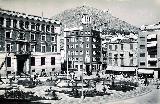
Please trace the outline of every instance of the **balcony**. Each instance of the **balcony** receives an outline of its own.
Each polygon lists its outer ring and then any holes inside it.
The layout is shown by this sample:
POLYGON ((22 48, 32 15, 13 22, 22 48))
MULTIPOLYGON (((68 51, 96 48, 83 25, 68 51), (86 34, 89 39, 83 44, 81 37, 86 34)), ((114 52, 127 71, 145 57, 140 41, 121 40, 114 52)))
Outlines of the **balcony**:
POLYGON ((147 48, 154 47, 158 46, 157 45, 157 41, 153 41, 155 42, 147 42, 147 48))
POLYGON ((21 51, 16 51, 15 53, 16 57, 18 55, 31 55, 31 52, 30 51, 26 51, 20 50, 21 51))
POLYGON ((157 58, 148 58, 148 61, 153 61, 151 62, 157 61, 157 58))

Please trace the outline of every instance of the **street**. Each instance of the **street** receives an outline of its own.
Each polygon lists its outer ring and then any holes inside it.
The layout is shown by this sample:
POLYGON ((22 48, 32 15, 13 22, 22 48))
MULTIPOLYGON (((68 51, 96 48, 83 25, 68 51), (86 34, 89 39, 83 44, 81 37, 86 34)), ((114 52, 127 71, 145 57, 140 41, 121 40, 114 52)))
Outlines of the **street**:
POLYGON ((153 88, 153 89, 150 93, 140 96, 129 99, 124 100, 120 101, 112 102, 106 104, 160 104, 160 89, 157 89, 153 88))

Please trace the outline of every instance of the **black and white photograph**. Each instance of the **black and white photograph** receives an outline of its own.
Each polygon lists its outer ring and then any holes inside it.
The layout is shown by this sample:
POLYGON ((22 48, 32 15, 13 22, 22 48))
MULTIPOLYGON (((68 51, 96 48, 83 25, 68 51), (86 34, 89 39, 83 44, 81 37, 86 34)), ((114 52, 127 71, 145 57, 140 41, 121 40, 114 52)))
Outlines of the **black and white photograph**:
POLYGON ((0 104, 160 104, 160 0, 0 0, 0 104))

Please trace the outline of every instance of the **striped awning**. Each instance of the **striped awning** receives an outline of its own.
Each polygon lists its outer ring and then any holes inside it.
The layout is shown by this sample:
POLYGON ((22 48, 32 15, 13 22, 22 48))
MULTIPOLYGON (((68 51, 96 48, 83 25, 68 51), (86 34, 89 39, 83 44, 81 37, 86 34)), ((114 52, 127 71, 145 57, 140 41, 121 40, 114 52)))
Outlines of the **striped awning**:
POLYGON ((138 74, 153 74, 154 72, 154 70, 141 69, 138 69, 138 74))
POLYGON ((116 71, 136 71, 137 67, 126 67, 114 66, 107 66, 107 69, 105 70, 116 71))

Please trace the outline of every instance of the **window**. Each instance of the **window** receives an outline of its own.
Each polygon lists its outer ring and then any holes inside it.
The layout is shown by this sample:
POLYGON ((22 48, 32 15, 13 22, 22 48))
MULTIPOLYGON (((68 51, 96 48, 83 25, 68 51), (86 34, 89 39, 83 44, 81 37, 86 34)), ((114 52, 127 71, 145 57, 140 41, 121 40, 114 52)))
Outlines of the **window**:
POLYGON ((31 52, 35 52, 35 45, 31 45, 31 52))
POLYGON ((123 48, 123 44, 121 44, 121 50, 123 50, 124 46, 123 48))
POLYGON ((25 28, 28 29, 29 27, 29 22, 27 20, 25 23, 25 28))
POLYGON ((92 47, 95 48, 96 48, 95 44, 92 44, 92 47))
POLYGON ((4 18, 0 17, 0 25, 3 25, 4 18))
POLYGON ((78 65, 75 65, 75 68, 78 69, 78 65))
POLYGON ((145 53, 140 53, 140 57, 145 57, 145 53))
POLYGON ((75 55, 78 55, 78 51, 77 52, 76 50, 75 55))
POLYGON ((6 27, 10 27, 11 25, 11 19, 7 18, 6 21, 6 27))
POLYGON ((41 27, 41 31, 45 31, 45 24, 42 24, 41 27))
POLYGON ((112 57, 112 53, 109 53, 109 57, 112 57))
POLYGON ((26 39, 24 37, 24 33, 20 33, 18 39, 22 40, 26 39))
POLYGON ((35 30, 35 23, 32 22, 31 25, 31 30, 35 30))
POLYGON ((78 48, 78 44, 75 44, 75 48, 78 48))
POLYGON ((71 48, 74 48, 74 45, 72 43, 71 48))
POLYGON ((83 51, 80 51, 80 55, 83 55, 83 51))
POLYGON ((133 66, 133 59, 130 59, 130 66, 133 66))
POLYGON ((152 55, 151 53, 150 58, 156 58, 158 56, 154 55, 152 55))
POLYGON ((43 45, 41 47, 41 52, 44 52, 42 53, 46 52, 46 47, 47 46, 43 45))
POLYGON ((46 31, 49 32, 50 30, 50 26, 48 24, 46 27, 46 31))
POLYGON ((55 37, 53 35, 51 38, 52 43, 53 42, 55 42, 55 37))
POLYGON ((121 66, 124 66, 124 59, 121 59, 121 66))
POLYGON ((83 44, 80 44, 80 48, 83 48, 83 44))
POLYGON ((140 37, 140 41, 145 41, 145 37, 140 37))
POLYGON ((119 60, 115 59, 115 66, 118 66, 118 61, 119 60))
POLYGON ((145 49, 145 45, 140 45, 140 49, 145 49))
POLYGON ((51 32, 54 33, 54 26, 52 24, 51 28, 51 32))
POLYGON ((112 45, 109 45, 109 49, 112 50, 112 45))
POLYGON ((76 60, 74 61, 78 61, 79 59, 80 58, 75 58, 76 60))
POLYGON ((95 56, 94 58, 93 56, 92 61, 96 61, 95 56))
POLYGON ((46 40, 46 36, 44 35, 41 36, 41 41, 45 41, 46 40))
POLYGON ((133 44, 130 44, 130 48, 132 51, 133 47, 133 44))
POLYGON ((86 54, 87 55, 89 55, 89 51, 87 49, 86 54))
POLYGON ((145 62, 140 62, 140 66, 145 66, 145 62))
POLYGON ((17 26, 17 20, 13 20, 13 28, 16 28, 17 26))
POLYGON ((19 25, 20 29, 24 29, 24 23, 21 19, 21 21, 19 21, 19 25))
POLYGON ((89 37, 86 37, 86 41, 89 41, 89 37))
POLYGON ((115 45, 115 50, 117 50, 117 45, 115 45))
POLYGON ((6 39, 10 39, 11 37, 11 32, 7 31, 6 34, 6 39))
POLYGON ((55 65, 55 57, 51 57, 51 65, 55 65))
POLYGON ((45 65, 45 57, 41 57, 41 65, 45 65))
POLYGON ((157 65, 157 61, 151 61, 147 62, 150 64, 150 67, 156 67, 157 65))
POLYGON ((89 44, 86 44, 86 48, 89 48, 89 44))
POLYGON ((75 38, 75 42, 78 42, 79 39, 77 38, 75 38))
POLYGON ((55 68, 52 68, 52 71, 55 71, 55 68))
POLYGON ((79 60, 82 61, 83 61, 83 57, 80 57, 79 60))
POLYGON ((35 66, 35 57, 31 57, 31 66, 35 66))
POLYGON ((11 51, 11 44, 9 43, 7 44, 6 45, 6 51, 9 52, 11 51))
POLYGON ((53 52, 57 52, 57 46, 56 45, 52 45, 51 48, 52 48, 51 51, 53 52))
POLYGON ((7 67, 11 67, 11 57, 7 57, 7 67))
POLYGON ((83 65, 80 65, 80 69, 83 69, 83 65))
POLYGON ((35 40, 35 34, 31 34, 31 39, 32 41, 35 40))
POLYGON ((112 59, 109 59, 109 65, 112 65, 112 59))
POLYGON ((67 42, 70 42, 70 39, 67 39, 67 42))

